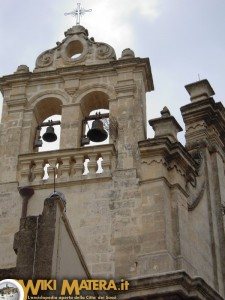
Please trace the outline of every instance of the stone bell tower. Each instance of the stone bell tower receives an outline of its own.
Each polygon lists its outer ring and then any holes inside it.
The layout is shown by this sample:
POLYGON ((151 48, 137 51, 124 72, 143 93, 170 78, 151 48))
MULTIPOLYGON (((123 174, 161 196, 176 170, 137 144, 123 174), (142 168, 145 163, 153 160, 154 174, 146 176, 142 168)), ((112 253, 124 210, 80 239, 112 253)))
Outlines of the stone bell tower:
MULTIPOLYGON (((2 254, 0 258, 2 268, 14 265, 16 257, 12 250, 13 235, 18 229, 19 220, 21 216, 38 215, 42 210, 44 199, 52 193, 55 173, 57 189, 64 193, 67 201, 67 213, 73 228, 84 249, 90 249, 86 254, 86 258, 89 264, 93 264, 92 271, 103 274, 113 275, 115 271, 111 258, 114 254, 111 232, 111 228, 115 226, 115 239, 118 234, 122 236, 116 228, 119 223, 109 221, 112 209, 120 205, 119 185, 127 188, 123 195, 124 200, 134 197, 138 191, 132 191, 129 186, 138 184, 137 167, 139 163, 138 141, 146 138, 146 92, 153 90, 153 84, 149 59, 143 59, 135 57, 134 52, 128 48, 123 51, 121 58, 117 59, 113 48, 105 43, 95 42, 94 38, 89 38, 87 28, 77 25, 65 32, 65 39, 54 48, 46 51, 38 56, 34 72, 30 72, 27 66, 21 65, 14 74, 2 77, 0 81, 1 90, 4 96, 4 102, 1 133, 1 169, 6 171, 1 172, 1 206, 2 210, 0 244, 2 254), (102 109, 107 110, 109 140, 104 144, 84 145, 87 140, 85 136, 85 125, 90 118, 90 113, 95 110, 101 111, 102 109), (41 144, 39 133, 45 119, 53 115, 61 115, 60 149, 53 151, 38 152, 38 148, 41 144), (86 160, 88 171, 84 175, 84 164, 86 160), (95 173, 99 168, 99 157, 102 171, 95 173), (105 263, 101 267, 96 264, 101 261, 105 263), (46 177, 44 169, 48 165, 46 177), (103 256, 98 262, 97 256, 103 256), (29 193, 25 188, 29 186, 29 193)), ((130 204, 125 201, 124 205, 131 209, 130 204)), ((131 231, 126 229, 126 235, 131 231)))
MULTIPOLYGON (((186 146, 178 142, 177 133, 182 129, 167 107, 163 108, 160 117, 149 121, 155 132, 154 138, 146 139, 146 93, 154 89, 149 59, 136 57, 132 50, 126 48, 118 60, 113 48, 107 44, 98 42, 88 36, 88 31, 78 24, 65 32, 65 39, 54 48, 46 51, 37 57, 35 71, 30 72, 27 66, 19 66, 15 74, 0 77, 0 87, 4 97, 4 103, 0 137, 1 148, 0 157, 1 170, 0 179, 0 268, 13 268, 19 259, 13 251, 13 242, 15 233, 14 249, 21 255, 26 255, 19 246, 29 252, 29 243, 23 243, 24 231, 31 241, 35 231, 40 240, 53 240, 49 215, 53 215, 56 221, 66 220, 68 237, 74 236, 87 265, 86 274, 90 273, 93 278, 125 278, 130 280, 130 288, 128 292, 118 291, 118 299, 211 299, 220 300, 224 298, 225 274, 224 196, 225 192, 224 176, 225 148, 224 136, 225 128, 225 108, 213 99, 214 92, 207 79, 186 86, 191 103, 181 108, 186 130, 186 146), (60 123, 60 149, 39 152, 42 143, 39 129, 45 127, 52 137, 52 126, 60 123), (108 138, 104 143, 88 143, 93 139, 90 134, 90 121, 98 121, 96 139, 100 140, 98 134, 101 129, 108 138), (66 212, 50 199, 56 183, 56 189, 66 197, 66 212), (61 120, 53 120, 48 123, 45 118, 60 114, 61 120), (41 226, 32 221, 43 212, 41 226), (102 127, 105 118, 108 130, 102 127), (29 221, 32 226, 32 233, 28 227, 29 221)), ((65 245, 58 240, 61 252, 54 256, 48 252, 48 262, 55 262, 55 277, 74 275, 75 263, 66 264, 65 245)), ((40 254, 46 252, 40 248, 39 255, 42 264, 51 273, 52 269, 40 254)), ((41 273, 41 264, 36 263, 41 273)), ((60 237, 65 236, 56 229, 60 237)))

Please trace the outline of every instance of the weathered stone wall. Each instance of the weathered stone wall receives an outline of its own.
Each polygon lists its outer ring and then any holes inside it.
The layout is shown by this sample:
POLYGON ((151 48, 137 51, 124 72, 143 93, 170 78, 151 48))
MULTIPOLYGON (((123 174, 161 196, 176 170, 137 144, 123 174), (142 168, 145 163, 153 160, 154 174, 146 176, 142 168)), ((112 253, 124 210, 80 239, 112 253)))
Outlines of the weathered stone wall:
MULTIPOLYGON (((52 191, 52 179, 53 171, 49 169, 50 178, 47 182, 43 180, 44 166, 48 162, 51 166, 60 165, 58 177, 61 181, 60 188, 67 194, 68 202, 73 201, 73 194, 77 192, 77 186, 82 178, 83 185, 83 160, 90 158, 89 169, 95 178, 96 162, 99 156, 103 157, 103 176, 96 176, 108 182, 108 186, 113 187, 112 170, 136 168, 138 161, 138 151, 137 140, 146 138, 145 120, 145 91, 153 89, 150 66, 148 59, 139 59, 131 55, 116 61, 112 52, 108 57, 102 56, 101 60, 97 59, 91 64, 83 65, 84 61, 73 61, 72 65, 76 68, 68 68, 68 61, 61 62, 61 68, 57 70, 39 63, 34 73, 30 72, 26 66, 20 66, 13 75, 1 77, 1 89, 4 95, 4 103, 0 142, 1 142, 1 157, 0 164, 1 170, 8 170, 0 174, 3 194, 7 185, 14 181, 14 186, 10 190, 10 199, 7 203, 15 202, 17 214, 15 219, 11 222, 12 215, 10 209, 4 212, 5 217, 2 223, 2 241, 1 246, 7 253, 5 257, 0 257, 2 266, 15 266, 15 257, 8 241, 12 241, 14 233, 18 230, 19 219, 22 212, 22 199, 18 193, 18 187, 34 186, 35 193, 28 205, 28 214, 35 215, 41 213, 43 201, 52 191), (110 142, 114 142, 114 148, 103 152, 101 148, 80 151, 81 141, 81 130, 83 119, 95 108, 109 108, 110 116, 114 121, 114 132, 109 136, 110 142), (38 152, 34 145, 37 127, 44 119, 53 114, 62 114, 60 145, 60 150, 76 149, 62 155, 55 154, 50 157, 48 153, 44 156, 38 152), (77 69, 77 64, 82 66, 77 69), (7 87, 10 82, 11 88, 7 87), (72 185, 76 186, 72 190, 72 185)), ((88 194, 100 184, 96 182, 85 185, 88 194)), ((105 46, 101 46, 103 53, 109 49, 105 46)), ((82 198, 82 193, 78 192, 77 197, 82 198)), ((109 274, 114 273, 113 266, 109 274)), ((84 44, 88 42, 84 36, 84 44)), ((133 180, 137 181, 136 174, 133 180)), ((106 201, 111 201, 110 196, 106 201)), ((90 62, 88 55, 86 59, 90 62)))
POLYGON ((0 232, 1 230, 0 239, 0 244, 1 268, 5 268, 14 267, 16 260, 16 256, 13 250, 14 233, 18 230, 19 226, 19 221, 21 216, 22 206, 22 201, 18 195, 17 187, 17 183, 7 183, 0 185, 0 232))
POLYGON ((15 234, 13 247, 17 257, 16 268, 1 269, 0 278, 4 279, 3 275, 8 275, 4 278, 27 279, 54 278, 60 279, 69 278, 89 278, 90 276, 84 261, 79 247, 75 239, 68 220, 64 212, 65 208, 61 198, 55 196, 45 200, 42 214, 38 216, 32 216, 21 218, 19 231, 15 234))

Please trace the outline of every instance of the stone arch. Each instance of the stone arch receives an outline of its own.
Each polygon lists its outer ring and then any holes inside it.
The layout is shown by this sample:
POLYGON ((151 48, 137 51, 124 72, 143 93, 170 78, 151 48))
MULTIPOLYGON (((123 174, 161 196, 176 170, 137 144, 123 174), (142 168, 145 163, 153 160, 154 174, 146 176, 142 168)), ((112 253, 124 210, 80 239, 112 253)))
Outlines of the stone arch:
POLYGON ((88 117, 90 117, 90 113, 97 111, 107 114, 109 113, 109 115, 105 117, 109 120, 110 111, 111 109, 110 105, 110 101, 116 99, 116 94, 114 88, 110 85, 99 83, 101 84, 95 83, 97 84, 88 84, 79 89, 73 97, 73 102, 76 106, 80 112, 79 124, 82 124, 81 129, 81 137, 85 138, 86 134, 87 125, 92 123, 85 123, 84 120, 87 120, 88 117), (102 112, 101 110, 107 110, 102 112))
POLYGON ((88 116, 91 111, 99 109, 106 109, 110 110, 110 100, 115 99, 116 99, 116 93, 114 87, 110 85, 106 84, 101 84, 96 83, 94 84, 89 84, 84 86, 74 95, 73 99, 73 103, 80 104, 80 108, 83 115, 84 116, 88 116))
POLYGON ((84 96, 83 97, 80 104, 81 110, 84 116, 88 116, 92 111, 101 109, 105 109, 109 110, 109 98, 107 94, 101 91, 96 91, 90 91, 84 96))
POLYGON ((39 93, 32 97, 29 101, 29 108, 33 110, 35 116, 38 123, 40 123, 47 118, 52 115, 61 115, 62 111, 62 105, 67 104, 68 104, 69 100, 69 96, 65 93, 59 90, 48 90, 39 93))

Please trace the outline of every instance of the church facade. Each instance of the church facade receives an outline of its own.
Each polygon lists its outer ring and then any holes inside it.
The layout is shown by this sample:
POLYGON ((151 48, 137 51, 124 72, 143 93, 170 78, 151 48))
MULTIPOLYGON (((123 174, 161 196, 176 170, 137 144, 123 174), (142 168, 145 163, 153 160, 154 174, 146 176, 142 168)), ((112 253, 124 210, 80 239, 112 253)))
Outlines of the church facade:
POLYGON ((206 79, 185 86, 191 102, 181 108, 186 134, 186 146, 181 145, 176 135, 182 129, 167 107, 162 108, 161 117, 149 121, 155 132, 154 138, 148 139, 146 132, 146 93, 155 89, 149 59, 136 57, 132 50, 126 48, 118 60, 111 45, 96 41, 88 36, 88 31, 78 24, 65 32, 65 39, 54 48, 39 54, 33 73, 24 65, 19 66, 16 73, 0 77, 0 86, 4 99, 0 139, 0 162, 2 171, 0 175, 0 266, 2 273, 16 276, 18 270, 26 270, 25 255, 30 254, 30 266, 27 270, 26 277, 36 274, 63 278, 76 275, 76 263, 68 264, 66 252, 73 245, 76 249, 76 261, 83 277, 125 279, 130 281, 130 290, 117 292, 120 299, 223 299, 225 284, 225 184, 224 180, 225 142, 225 110, 222 104, 213 99, 214 91, 206 79), (50 135, 47 139, 55 138, 52 128, 57 123, 60 127, 60 145, 58 150, 39 152, 42 145, 40 129, 45 128, 50 135), (104 144, 97 142, 101 134, 108 136, 104 144), (53 115, 61 116, 61 120, 45 121, 53 115), (55 194, 61 204, 50 205, 55 194), (43 254, 51 248, 52 257, 43 254), (35 257, 37 251, 42 249, 39 258, 35 257), (72 243, 64 239, 68 235, 72 243), (49 245, 43 248, 43 240, 49 245), (95 129, 92 120, 98 124, 95 129), (39 224, 37 216, 41 216, 39 224))

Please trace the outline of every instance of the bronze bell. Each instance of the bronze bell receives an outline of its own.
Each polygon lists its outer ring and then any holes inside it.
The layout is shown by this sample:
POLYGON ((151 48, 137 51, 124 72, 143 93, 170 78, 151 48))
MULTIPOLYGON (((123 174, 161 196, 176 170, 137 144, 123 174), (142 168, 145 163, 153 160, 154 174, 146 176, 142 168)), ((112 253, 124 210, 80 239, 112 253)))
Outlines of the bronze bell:
POLYGON ((96 142, 101 142, 107 139, 108 135, 108 134, 104 128, 103 129, 103 124, 101 120, 97 119, 95 120, 94 120, 92 124, 92 128, 88 131, 87 136, 91 141, 96 142))
POLYGON ((57 136, 54 131, 54 128, 52 126, 48 126, 45 133, 44 133, 42 137, 44 141, 49 142, 53 142, 57 140, 57 136))

